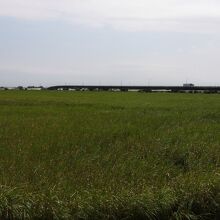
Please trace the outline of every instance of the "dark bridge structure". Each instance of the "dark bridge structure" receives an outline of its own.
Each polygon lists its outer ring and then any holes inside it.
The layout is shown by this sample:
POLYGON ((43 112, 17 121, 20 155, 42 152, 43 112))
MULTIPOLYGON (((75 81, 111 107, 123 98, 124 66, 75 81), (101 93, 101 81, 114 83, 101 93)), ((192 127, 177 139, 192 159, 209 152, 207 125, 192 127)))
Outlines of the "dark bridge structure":
POLYGON ((56 85, 58 86, 53 86, 46 88, 49 90, 66 90, 85 91, 133 91, 152 92, 196 92, 215 93, 220 93, 220 86, 130 86, 126 85, 122 86, 123 85, 118 86, 114 85, 56 85))

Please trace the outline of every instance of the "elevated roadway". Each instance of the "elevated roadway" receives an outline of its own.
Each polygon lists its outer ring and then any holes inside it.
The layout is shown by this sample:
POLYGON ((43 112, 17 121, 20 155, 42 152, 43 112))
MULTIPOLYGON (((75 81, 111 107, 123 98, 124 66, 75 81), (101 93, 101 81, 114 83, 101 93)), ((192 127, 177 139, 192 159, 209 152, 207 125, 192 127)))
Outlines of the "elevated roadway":
POLYGON ((49 90, 88 90, 92 91, 96 90, 101 91, 133 91, 131 90, 142 91, 150 92, 153 91, 166 91, 175 92, 188 91, 192 91, 211 92, 216 93, 220 92, 220 86, 126 86, 128 85, 124 86, 120 85, 121 86, 111 85, 56 85, 58 86, 53 86, 46 88, 49 90))

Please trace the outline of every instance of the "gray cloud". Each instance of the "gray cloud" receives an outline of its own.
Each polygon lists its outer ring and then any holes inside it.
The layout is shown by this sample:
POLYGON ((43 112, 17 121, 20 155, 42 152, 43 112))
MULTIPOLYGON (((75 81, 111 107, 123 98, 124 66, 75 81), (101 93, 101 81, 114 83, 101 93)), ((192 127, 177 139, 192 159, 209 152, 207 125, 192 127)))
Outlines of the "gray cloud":
POLYGON ((11 16, 23 19, 40 20, 62 20, 76 24, 95 27, 103 27, 108 26, 115 29, 133 31, 173 31, 214 32, 219 31, 220 13, 220 2, 216 0, 147 0, 113 0, 109 1, 97 0, 36 0, 0 0, 0 16, 11 16))

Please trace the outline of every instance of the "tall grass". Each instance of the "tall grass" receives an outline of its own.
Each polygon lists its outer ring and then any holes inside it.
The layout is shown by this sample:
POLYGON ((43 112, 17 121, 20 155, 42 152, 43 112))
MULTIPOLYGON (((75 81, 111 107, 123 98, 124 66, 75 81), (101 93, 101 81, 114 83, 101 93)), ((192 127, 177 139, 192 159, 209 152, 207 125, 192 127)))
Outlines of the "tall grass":
POLYGON ((1 91, 0 96, 0 219, 216 219, 220 219, 220 96, 203 94, 160 94, 93 92, 15 91, 1 91))

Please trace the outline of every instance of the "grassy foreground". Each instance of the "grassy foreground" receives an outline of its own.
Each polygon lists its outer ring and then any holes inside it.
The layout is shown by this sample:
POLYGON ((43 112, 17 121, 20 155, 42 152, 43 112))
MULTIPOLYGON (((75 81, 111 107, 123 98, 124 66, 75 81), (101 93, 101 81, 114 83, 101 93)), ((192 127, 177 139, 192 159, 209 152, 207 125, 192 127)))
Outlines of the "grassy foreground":
POLYGON ((0 219, 216 219, 220 219, 220 95, 192 94, 164 94, 93 92, 15 91, 1 91, 0 96, 0 219))

